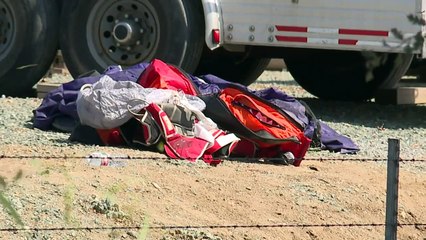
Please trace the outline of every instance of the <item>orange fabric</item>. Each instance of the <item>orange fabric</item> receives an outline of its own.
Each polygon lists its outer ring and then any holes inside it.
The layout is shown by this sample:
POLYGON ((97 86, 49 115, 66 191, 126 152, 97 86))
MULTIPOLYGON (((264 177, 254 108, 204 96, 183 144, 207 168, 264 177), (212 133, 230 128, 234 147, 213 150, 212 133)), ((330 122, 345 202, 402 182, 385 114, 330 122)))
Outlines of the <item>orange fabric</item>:
MULTIPOLYGON (((254 98, 251 98, 237 89, 231 88, 225 88, 220 95, 221 100, 225 103, 234 116, 245 126, 252 131, 258 131, 263 130, 268 132, 273 136, 279 139, 285 139, 293 137, 298 138, 299 143, 290 141, 279 144, 272 144, 263 142, 258 140, 251 139, 248 141, 254 141, 259 148, 256 154, 259 157, 276 157, 277 152, 292 152, 296 159, 295 166, 299 166, 310 145, 311 140, 305 136, 302 130, 290 120, 289 120, 274 108, 271 106, 261 101, 254 98), (267 124, 261 121, 246 109, 238 104, 233 104, 234 101, 238 102, 248 108, 256 110, 266 119, 269 124, 267 124)), ((242 152, 247 153, 247 151, 242 152)))
POLYGON ((120 132, 118 128, 114 128, 116 129, 96 129, 97 132, 99 136, 103 143, 107 146, 118 146, 124 144, 124 140, 121 136, 120 132))
POLYGON ((227 105, 232 112, 242 123, 250 129, 254 131, 264 130, 276 137, 283 139, 295 136, 299 138, 303 133, 292 122, 288 120, 273 108, 261 102, 256 99, 250 98, 236 89, 230 88, 225 88, 220 96, 220 97, 227 105), (242 107, 231 104, 234 100, 242 103, 247 106, 260 112, 268 118, 272 120, 282 127, 266 126, 260 121, 250 113, 242 107))

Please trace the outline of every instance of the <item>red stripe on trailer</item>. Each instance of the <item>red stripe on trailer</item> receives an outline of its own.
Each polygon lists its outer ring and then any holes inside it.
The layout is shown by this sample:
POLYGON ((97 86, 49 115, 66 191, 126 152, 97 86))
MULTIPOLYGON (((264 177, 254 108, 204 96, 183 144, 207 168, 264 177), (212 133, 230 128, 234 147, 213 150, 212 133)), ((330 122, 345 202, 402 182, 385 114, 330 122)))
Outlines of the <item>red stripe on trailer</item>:
POLYGON ((308 42, 308 38, 306 37, 301 37, 285 36, 276 36, 277 41, 286 42, 301 42, 306 43, 308 42))
POLYGON ((308 27, 304 27, 290 26, 276 26, 276 27, 278 31, 291 32, 308 32, 308 27))
POLYGON ((354 35, 373 36, 380 36, 387 37, 389 36, 389 32, 388 31, 372 30, 353 29, 339 29, 339 34, 346 35, 354 35))
MULTIPOLYGON (((377 30, 354 29, 353 29, 342 28, 338 29, 338 33, 344 35, 353 35, 372 36, 377 36, 388 37, 389 35, 389 31, 377 30)), ((309 27, 299 26, 294 26, 276 25, 276 29, 279 31, 286 32, 310 32, 309 27)), ((323 28, 315 28, 317 29, 321 29, 323 28)), ((328 29, 329 30, 328 28, 324 28, 324 29, 328 29)))
POLYGON ((358 42, 358 40, 344 39, 339 39, 338 44, 343 45, 356 45, 358 42))

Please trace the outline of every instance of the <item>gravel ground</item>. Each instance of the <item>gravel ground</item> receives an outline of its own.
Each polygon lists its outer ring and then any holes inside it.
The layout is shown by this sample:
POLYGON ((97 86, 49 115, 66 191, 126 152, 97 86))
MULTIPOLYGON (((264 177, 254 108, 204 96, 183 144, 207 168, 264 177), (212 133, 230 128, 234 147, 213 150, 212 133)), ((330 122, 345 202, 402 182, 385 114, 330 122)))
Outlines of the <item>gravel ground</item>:
MULTIPOLYGON (((314 97, 302 89, 292 78, 288 72, 266 71, 251 88, 258 89, 269 87, 275 87, 300 100, 304 101, 310 106, 317 118, 326 123, 338 132, 349 137, 360 147, 361 151, 353 156, 338 155, 324 151, 317 151, 313 148, 309 153, 308 157, 387 158, 388 138, 400 139, 401 147, 401 157, 405 159, 426 159, 426 149, 425 145, 426 133, 426 105, 381 105, 373 102, 359 103, 323 101, 314 97)), ((68 134, 56 132, 46 132, 31 128, 32 111, 40 105, 42 99, 32 98, 23 99, 3 97, 0 100, 0 141, 4 144, 19 144, 28 146, 29 151, 37 152, 39 146, 50 145, 60 147, 69 147, 78 150, 85 146, 68 142, 68 134)), ((55 75, 53 79, 47 80, 53 82, 62 82, 70 79, 55 75)))
MULTIPOLYGON (((356 103, 321 101, 300 88, 287 72, 275 72, 269 71, 264 73, 256 83, 251 86, 254 90, 272 86, 284 91, 288 94, 306 102, 312 109, 317 118, 328 124, 338 132, 349 137, 360 147, 361 151, 355 155, 344 155, 313 149, 308 151, 306 158, 326 158, 351 159, 355 158, 382 159, 387 158, 387 139, 392 138, 400 139, 401 145, 401 158, 406 159, 413 159, 422 160, 426 159, 426 105, 408 105, 404 106, 384 105, 377 105, 374 101, 365 103, 356 103)), ((124 149, 110 148, 104 148, 73 143, 68 141, 69 134, 51 131, 41 131, 33 128, 31 123, 32 111, 40 105, 42 99, 32 98, 21 99, 2 96, 0 100, 0 155, 29 156, 37 155, 46 156, 53 155, 82 156, 88 153, 106 150, 113 152, 122 153, 124 149)), ((56 207, 52 196, 61 195, 63 201, 64 190, 51 189, 53 183, 46 181, 36 182, 32 192, 21 195, 28 189, 17 183, 9 194, 12 202, 20 214, 30 211, 28 219, 36 222, 41 221, 42 226, 52 226, 57 222, 61 222, 66 214, 62 207, 56 207), (36 192, 48 189, 47 196, 39 197, 36 192), (31 210, 26 205, 35 206, 31 210), (40 205, 38 201, 45 202, 40 205)), ((81 212, 92 211, 117 219, 126 218, 125 214, 117 207, 103 199, 91 196, 80 194, 75 190, 74 204, 81 207, 81 212)), ((177 230, 169 233, 162 239, 222 239, 209 233, 198 231, 177 230)), ((23 239, 85 239, 90 232, 68 232, 59 238, 47 233, 33 232, 27 235, 23 239)), ((405 167, 411 172, 422 176, 426 170, 426 163, 413 163, 405 167)), ((107 236, 111 239, 137 239, 138 232, 132 231, 127 231, 116 236, 111 233, 107 236)), ((50 167, 36 173, 41 176, 54 174, 50 167)), ((139 151, 130 150, 125 152, 131 156, 140 156, 144 154, 139 151)), ((80 224, 95 223, 99 221, 94 218, 81 220, 80 224)), ((67 79, 60 76, 55 76, 49 81, 62 82, 67 79)), ((196 170, 183 167, 186 171, 204 171, 202 164, 196 170)), ((160 191, 171 191, 162 189, 155 182, 151 185, 160 191)), ((359 186, 356 191, 364 191, 366 195, 370 191, 359 186)), ((100 188, 101 183, 90 183, 91 187, 100 188)), ((11 226, 13 221, 9 218, 3 226, 11 226)), ((259 239, 239 236, 231 239, 259 239)), ((313 197, 322 198, 321 202, 325 201, 319 193, 313 197)), ((315 233, 307 232, 312 239, 320 239, 311 236, 315 233)), ((0 168, 8 170, 7 166, 2 164, 0 168)), ((412 217, 412 213, 408 212, 406 218, 412 217)), ((313 190, 309 188, 307 192, 311 195, 313 190)), ((0 210, 0 219, 5 216, 0 210)), ((74 189, 66 189, 65 193, 74 189)), ((169 166, 159 168, 174 168, 169 166)), ((163 157, 155 154, 153 156, 163 157)), ((297 237, 293 239, 304 239, 297 237)))
MULTIPOLYGON (((361 151, 355 156, 369 158, 385 158, 387 155, 387 146, 389 138, 393 138, 400 139, 401 147, 401 157, 409 159, 415 158, 421 159, 426 157, 426 118, 426 104, 410 105, 383 105, 374 103, 374 98, 371 102, 359 103, 328 101, 319 100, 300 88, 300 87, 286 71, 281 72, 266 72, 260 77, 260 81, 252 87, 261 88, 269 86, 277 87, 290 95, 306 102, 310 107, 318 119, 326 123, 338 132, 349 137, 359 146, 361 151), (280 79, 285 79, 289 81, 280 81, 280 79)), ((322 151, 310 155, 330 157, 329 153, 322 151)))

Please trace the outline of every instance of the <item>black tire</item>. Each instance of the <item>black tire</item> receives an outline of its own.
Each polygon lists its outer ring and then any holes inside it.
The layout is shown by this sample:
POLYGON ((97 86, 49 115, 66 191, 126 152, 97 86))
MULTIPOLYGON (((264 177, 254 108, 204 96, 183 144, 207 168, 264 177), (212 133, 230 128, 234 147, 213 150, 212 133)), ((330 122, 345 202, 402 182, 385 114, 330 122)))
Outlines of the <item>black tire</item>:
POLYGON ((0 94, 17 97, 29 96, 34 93, 32 88, 43 76, 49 69, 56 54, 58 46, 58 32, 59 28, 58 23, 59 16, 56 0, 0 0, 0 94))
POLYGON ((285 54, 284 59, 288 70, 299 85, 312 94, 320 98, 330 100, 355 101, 364 101, 373 98, 379 88, 390 88, 395 86, 407 70, 413 57, 412 54, 381 53, 340 51, 305 49, 297 49, 285 54))
POLYGON ((244 55, 218 53, 208 52, 207 54, 205 53, 202 57, 199 65, 195 73, 197 75, 213 74, 223 79, 228 81, 242 84, 247 86, 251 84, 256 81, 258 77, 262 74, 267 67, 271 59, 269 58, 262 58, 244 55))
POLYGON ((426 59, 424 59, 414 58, 406 74, 406 75, 415 77, 421 82, 426 82, 426 59))
POLYGON ((204 41, 203 9, 200 1, 182 0, 117 0, 66 0, 62 9, 62 29, 60 43, 65 62, 71 74, 75 77, 83 73, 93 70, 102 72, 110 65, 130 66, 142 62, 148 62, 155 58, 160 59, 168 63, 174 64, 191 73, 196 69, 202 52, 204 41))

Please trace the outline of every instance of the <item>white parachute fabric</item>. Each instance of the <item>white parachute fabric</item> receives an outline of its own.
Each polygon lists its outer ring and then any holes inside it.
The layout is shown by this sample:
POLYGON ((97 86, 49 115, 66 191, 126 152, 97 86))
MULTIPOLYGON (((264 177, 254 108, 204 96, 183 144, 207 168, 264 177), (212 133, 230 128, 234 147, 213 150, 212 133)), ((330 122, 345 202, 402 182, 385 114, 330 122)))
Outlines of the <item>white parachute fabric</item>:
POLYGON ((145 88, 135 82, 127 81, 114 81, 110 76, 103 76, 100 80, 93 84, 87 84, 82 86, 78 95, 76 102, 78 116, 81 124, 89 126, 98 129, 110 129, 118 127, 130 120, 134 116, 133 113, 137 113, 151 103, 159 104, 164 103, 177 101, 202 112, 206 106, 204 102, 198 97, 180 93, 174 90, 164 89, 145 88))

